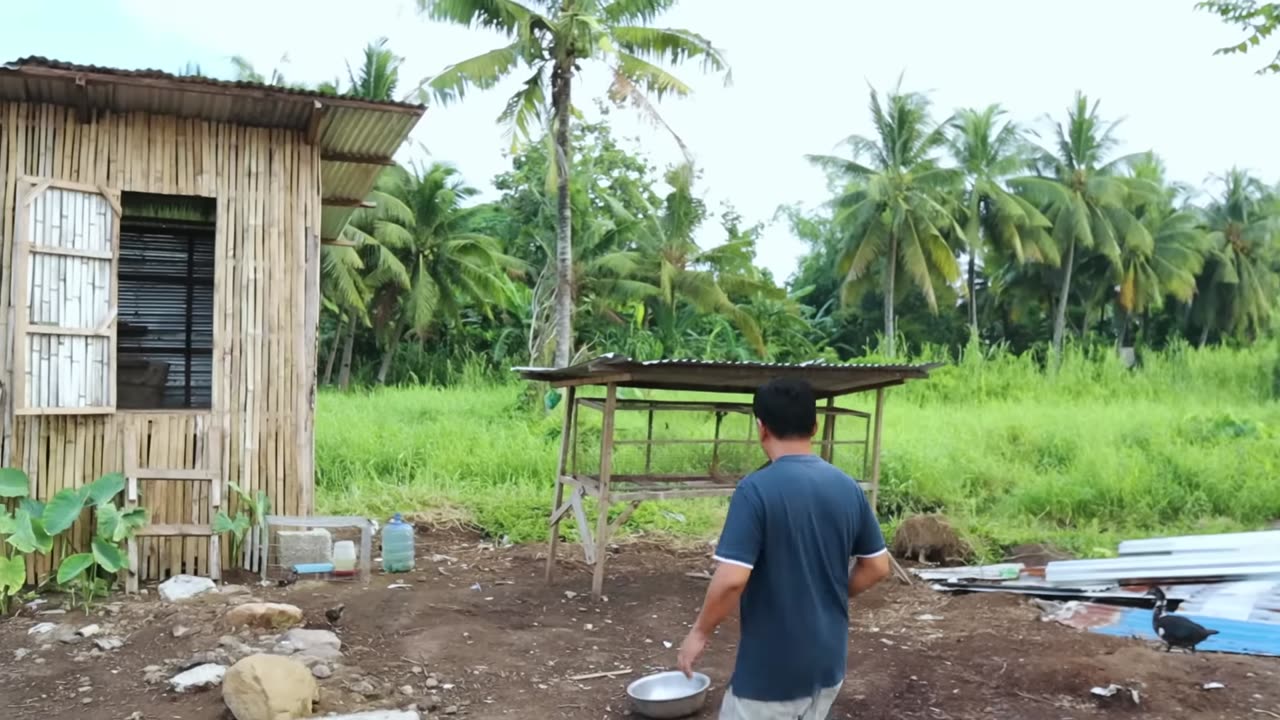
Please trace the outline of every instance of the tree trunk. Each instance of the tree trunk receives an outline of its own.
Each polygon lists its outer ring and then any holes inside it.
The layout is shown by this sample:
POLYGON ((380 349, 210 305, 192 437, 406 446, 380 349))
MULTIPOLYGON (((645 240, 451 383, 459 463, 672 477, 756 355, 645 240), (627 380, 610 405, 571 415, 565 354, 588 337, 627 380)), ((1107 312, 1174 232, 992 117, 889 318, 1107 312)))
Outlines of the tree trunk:
POLYGON ((553 70, 553 103, 557 180, 557 208, 558 212, 556 257, 557 279, 555 302, 556 347, 554 358, 555 367, 567 367, 573 358, 573 264, 570 192, 571 147, 570 138, 571 106, 571 84, 574 58, 568 57, 553 70))
POLYGON ((356 318, 354 313, 349 320, 344 343, 339 380, 340 389, 344 392, 348 390, 350 383, 354 337, 356 330, 356 318))
POLYGON ((1198 348, 1202 349, 1206 346, 1210 330, 1209 322, 1205 322, 1200 335, 1198 343, 1198 348))
POLYGON ((332 375, 335 364, 337 353, 343 337, 343 330, 345 327, 345 316, 340 316, 335 335, 328 353, 323 376, 323 385, 329 385, 332 380, 332 375))
POLYGON ((1070 293, 1070 287, 1073 270, 1076 241, 1073 237, 1068 247, 1063 281, 1056 310, 1052 342, 1055 354, 1060 361, 1062 356, 1065 331, 1066 311, 1070 293))
POLYGON ((969 306, 969 317, 971 333, 975 338, 978 334, 978 324, 976 300, 976 277, 974 252, 971 247, 968 262, 968 284, 969 306))
POLYGON ((403 320, 394 322, 393 330, 393 334, 388 342, 388 346, 385 350, 376 379, 377 385, 384 385, 396 352, 406 329, 403 320))
POLYGON ((897 235, 891 235, 888 261, 886 270, 884 306, 885 342, 886 356, 891 359, 895 357, 896 334, 894 310, 894 302, 898 240, 897 235))

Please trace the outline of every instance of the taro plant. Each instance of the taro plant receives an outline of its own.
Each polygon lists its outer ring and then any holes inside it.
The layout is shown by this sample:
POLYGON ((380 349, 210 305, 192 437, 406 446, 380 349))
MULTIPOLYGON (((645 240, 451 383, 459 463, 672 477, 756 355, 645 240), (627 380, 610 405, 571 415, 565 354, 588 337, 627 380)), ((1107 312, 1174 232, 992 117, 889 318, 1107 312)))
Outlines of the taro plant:
POLYGON ((26 498, 29 491, 29 482, 25 473, 11 468, 2 468, 0 472, 0 616, 7 615, 9 610, 9 600, 20 592, 25 583, 26 573, 26 557, 6 540, 16 532, 17 524, 13 512, 6 503, 26 498))
POLYGON ((0 518, 0 536, 4 536, 5 563, 0 568, 0 593, 4 602, 17 591, 25 577, 25 556, 35 553, 48 554, 53 550, 55 538, 60 538, 64 551, 68 549, 69 539, 65 534, 75 523, 87 506, 94 511, 96 522, 89 552, 65 555, 56 574, 57 582, 83 598, 86 610, 94 597, 104 593, 110 584, 99 577, 99 570, 109 574, 118 573, 128 565, 122 546, 147 520, 146 509, 138 508, 122 511, 114 505, 114 498, 124 489, 125 479, 121 473, 109 473, 83 487, 62 489, 46 503, 29 498, 27 475, 20 470, 7 468, 0 471, 0 497, 19 500, 11 516, 7 508, 0 518), (10 547, 18 553, 8 557, 10 547))
POLYGON ((233 481, 228 485, 236 494, 239 500, 236 513, 233 517, 225 511, 219 511, 212 525, 213 532, 230 534, 232 558, 240 558, 244 539, 250 527, 261 529, 264 524, 266 515, 270 513, 271 505, 270 499, 265 491, 260 490, 255 494, 250 494, 233 481))

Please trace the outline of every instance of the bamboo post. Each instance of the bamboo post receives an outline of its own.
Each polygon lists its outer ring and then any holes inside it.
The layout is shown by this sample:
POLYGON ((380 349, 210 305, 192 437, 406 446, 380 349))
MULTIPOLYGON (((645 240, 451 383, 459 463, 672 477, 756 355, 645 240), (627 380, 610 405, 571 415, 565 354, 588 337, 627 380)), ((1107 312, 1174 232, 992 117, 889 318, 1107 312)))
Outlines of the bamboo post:
POLYGON ((834 446, 835 414, 834 416, 835 396, 827 398, 826 406, 826 410, 823 414, 821 455, 824 460, 829 463, 833 463, 834 446))
POLYGON ((870 480, 872 488, 871 504, 874 510, 878 505, 878 498, 880 482, 880 460, 884 404, 885 398, 885 388, 879 388, 876 392, 873 433, 871 455, 871 475, 870 480))
POLYGON ((597 600, 602 596, 609 532, 610 482, 617 397, 617 385, 610 383, 607 387, 603 416, 599 478, 599 492, 597 502, 597 512, 596 553, 592 586, 592 596, 597 600))
POLYGON ((548 584, 553 582, 556 556, 559 540, 559 528, 563 513, 559 512, 564 500, 564 484, 562 480, 574 441, 574 418, 576 411, 576 387, 570 386, 567 391, 565 415, 562 427, 561 444, 555 479, 555 489, 545 574, 545 580, 548 584))
POLYGON ((645 449, 645 455, 644 470, 645 474, 649 474, 651 470, 652 451, 652 447, 654 427, 654 407, 650 405, 647 416, 647 431, 645 449))

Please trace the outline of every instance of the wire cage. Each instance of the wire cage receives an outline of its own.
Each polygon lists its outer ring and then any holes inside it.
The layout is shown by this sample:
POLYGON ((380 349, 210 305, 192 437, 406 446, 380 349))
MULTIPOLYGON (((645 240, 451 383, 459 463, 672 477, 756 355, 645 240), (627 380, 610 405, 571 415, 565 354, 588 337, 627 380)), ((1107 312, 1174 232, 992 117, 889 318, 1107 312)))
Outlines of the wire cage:
POLYGON ((260 574, 264 582, 292 579, 310 579, 340 582, 368 582, 373 571, 372 545, 375 525, 371 519, 355 516, 314 516, 310 517, 270 515, 265 517, 264 538, 258 545, 260 574))

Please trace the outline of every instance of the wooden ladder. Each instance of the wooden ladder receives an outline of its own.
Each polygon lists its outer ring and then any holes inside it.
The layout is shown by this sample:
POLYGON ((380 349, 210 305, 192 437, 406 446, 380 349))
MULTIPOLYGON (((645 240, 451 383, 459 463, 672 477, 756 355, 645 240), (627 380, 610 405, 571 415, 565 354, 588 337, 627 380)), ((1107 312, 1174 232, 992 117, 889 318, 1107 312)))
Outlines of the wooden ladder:
MULTIPOLYGON (((221 555, 220 536, 213 531, 212 522, 222 506, 222 468, 221 433, 216 429, 208 429, 205 433, 203 468, 156 468, 139 466, 137 461, 141 448, 136 427, 126 427, 124 440, 126 488, 126 510, 138 507, 139 481, 205 481, 210 483, 208 515, 210 524, 189 523, 169 524, 149 524, 139 529, 127 542, 128 568, 126 582, 126 592, 134 593, 138 592, 140 559, 138 538, 151 537, 177 538, 196 537, 208 537, 208 571, 210 579, 221 580, 221 555)), ((193 505, 192 514, 197 518, 199 509, 193 505)))

